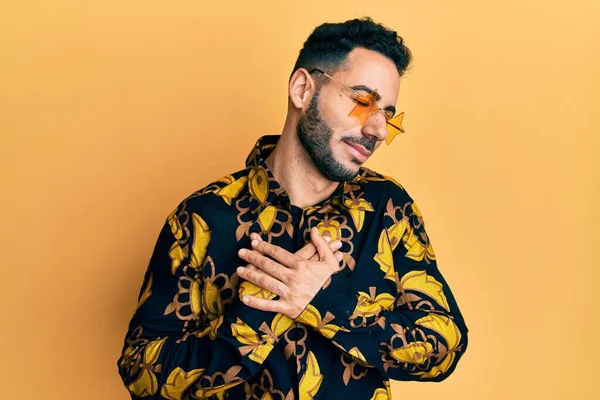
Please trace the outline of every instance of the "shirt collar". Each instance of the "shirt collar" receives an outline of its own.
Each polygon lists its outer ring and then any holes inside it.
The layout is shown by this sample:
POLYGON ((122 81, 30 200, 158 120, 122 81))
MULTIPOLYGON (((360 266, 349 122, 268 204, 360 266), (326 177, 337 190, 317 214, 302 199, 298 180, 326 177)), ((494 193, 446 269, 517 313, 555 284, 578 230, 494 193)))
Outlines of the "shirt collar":
MULTIPOLYGON (((250 207, 253 212, 260 212, 269 205, 282 205, 289 208, 289 197, 285 190, 275 179, 272 173, 269 169, 265 161, 271 152, 276 146, 281 135, 266 135, 260 137, 252 149, 246 160, 247 181, 248 183, 250 207)), ((340 183, 330 197, 315 205, 309 208, 320 208, 326 206, 332 201, 340 204, 351 210, 373 211, 372 207, 362 199, 360 195, 356 196, 356 189, 360 187, 361 174, 359 173, 356 178, 350 181, 340 183)))

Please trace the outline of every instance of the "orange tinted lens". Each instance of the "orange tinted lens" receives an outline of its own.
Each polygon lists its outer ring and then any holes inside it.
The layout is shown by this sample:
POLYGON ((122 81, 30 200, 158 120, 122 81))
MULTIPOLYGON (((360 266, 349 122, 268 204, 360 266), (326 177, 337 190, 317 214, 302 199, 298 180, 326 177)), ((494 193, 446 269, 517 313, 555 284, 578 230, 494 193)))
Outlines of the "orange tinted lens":
POLYGON ((349 115, 349 116, 354 117, 358 117, 362 125, 364 125, 371 114, 379 110, 375 100, 375 95, 376 91, 375 91, 367 95, 355 95, 354 98, 357 104, 356 105, 349 115))
POLYGON ((387 121, 387 125, 388 135, 385 143, 389 145, 396 136, 405 132, 402 126, 402 122, 404 115, 404 111, 396 116, 387 121))

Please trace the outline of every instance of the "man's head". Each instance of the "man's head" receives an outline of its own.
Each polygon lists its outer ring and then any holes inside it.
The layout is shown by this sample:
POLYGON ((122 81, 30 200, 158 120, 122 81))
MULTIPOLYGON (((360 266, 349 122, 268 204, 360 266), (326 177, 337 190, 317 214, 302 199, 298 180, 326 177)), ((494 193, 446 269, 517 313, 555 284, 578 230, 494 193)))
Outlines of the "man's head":
POLYGON ((362 124, 359 118, 349 115, 357 102, 342 88, 349 87, 365 95, 377 89, 377 106, 393 113, 399 90, 399 78, 404 74, 411 58, 410 51, 396 33, 366 18, 333 24, 327 23, 317 27, 307 39, 300 53, 290 79, 289 91, 290 97, 290 112, 299 113, 296 130, 300 142, 316 167, 324 176, 333 181, 346 181, 355 177, 360 167, 387 136, 386 123, 383 113, 373 113, 362 124))

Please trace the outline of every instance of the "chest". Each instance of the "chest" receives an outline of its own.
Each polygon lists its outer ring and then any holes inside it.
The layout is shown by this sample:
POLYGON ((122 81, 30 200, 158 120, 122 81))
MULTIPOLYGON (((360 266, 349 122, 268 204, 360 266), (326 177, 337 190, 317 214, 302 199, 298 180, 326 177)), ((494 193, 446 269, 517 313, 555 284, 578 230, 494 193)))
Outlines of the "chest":
POLYGON ((223 304, 229 303, 235 295, 240 281, 236 272, 237 266, 244 266, 246 262, 237 256, 237 252, 242 248, 250 249, 250 233, 258 233, 263 240, 294 253, 310 242, 310 231, 315 226, 322 236, 328 236, 332 241, 339 240, 343 243, 339 250, 343 256, 340 262, 340 273, 351 278, 353 292, 368 295, 386 293, 396 296, 396 284, 385 278, 386 274, 380 259, 381 245, 387 238, 382 215, 375 212, 355 211, 331 207, 319 210, 309 210, 294 211, 268 206, 259 213, 252 214, 249 210, 240 210, 236 215, 226 218, 220 217, 218 222, 210 224, 218 228, 212 230, 211 237, 202 271, 204 287, 209 287, 220 299, 223 304))

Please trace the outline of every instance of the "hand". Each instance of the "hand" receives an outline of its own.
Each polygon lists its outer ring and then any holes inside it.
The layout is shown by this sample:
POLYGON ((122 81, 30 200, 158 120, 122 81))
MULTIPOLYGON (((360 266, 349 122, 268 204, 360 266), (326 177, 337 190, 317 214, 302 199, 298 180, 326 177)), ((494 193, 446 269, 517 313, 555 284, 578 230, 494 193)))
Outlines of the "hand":
MULTIPOLYGON (((308 260, 301 255, 309 255, 312 251, 310 246, 306 246, 294 254, 278 246, 253 238, 252 243, 253 250, 241 249, 238 255, 254 267, 237 267, 238 275, 260 287, 265 289, 279 296, 279 300, 272 300, 262 299, 247 295, 243 297, 244 303, 251 307, 265 311, 277 312, 292 318, 298 317, 333 273, 338 272, 341 253, 337 252, 338 256, 335 255, 326 239, 320 236, 317 228, 312 228, 311 233, 311 244, 315 247, 317 252, 308 260)), ((337 251, 341 246, 341 242, 337 241, 331 246, 337 251)))
MULTIPOLYGON (((320 261, 319 254, 316 247, 312 242, 307 242, 304 247, 299 250, 294 254, 306 259, 311 260, 320 261)), ((329 243, 329 247, 338 261, 341 261, 343 258, 343 254, 339 250, 342 245, 342 241, 338 240, 331 242, 329 236, 324 236, 323 239, 329 243)), ((262 241, 262 238, 257 234, 253 234, 252 233, 251 238, 262 241), (256 235, 253 238, 252 235, 256 235)), ((247 268, 256 269, 255 265, 248 264, 247 268)))
MULTIPOLYGON (((312 242, 308 242, 308 243, 294 254, 299 256, 308 260, 314 260, 319 261, 320 259, 319 254, 316 247, 312 242)), ((341 262, 343 258, 343 254, 339 250, 342 245, 342 241, 338 240, 331 242, 329 236, 324 236, 323 239, 329 243, 329 247, 334 254, 337 260, 341 262)), ((261 274, 265 274, 252 264, 247 264, 246 268, 252 271, 257 271, 261 274)), ((262 241, 262 238, 256 233, 251 233, 250 238, 254 240, 262 241)))

